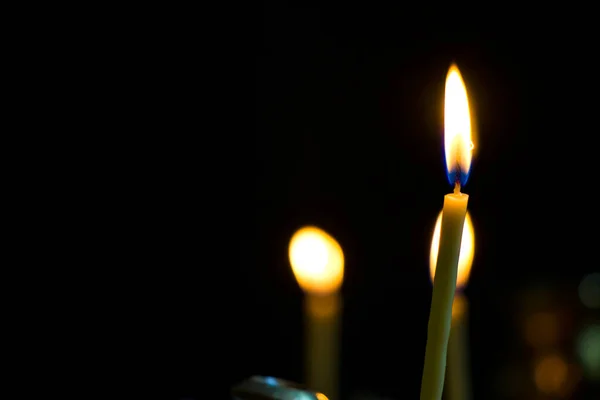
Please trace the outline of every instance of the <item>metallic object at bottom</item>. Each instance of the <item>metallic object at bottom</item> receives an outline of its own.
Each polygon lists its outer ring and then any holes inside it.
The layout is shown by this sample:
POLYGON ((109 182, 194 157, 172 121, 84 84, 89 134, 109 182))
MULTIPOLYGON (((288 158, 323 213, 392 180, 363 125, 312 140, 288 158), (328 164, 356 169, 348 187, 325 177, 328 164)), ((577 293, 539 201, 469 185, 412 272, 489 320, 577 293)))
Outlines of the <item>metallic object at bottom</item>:
POLYGON ((272 377, 254 376, 234 386, 231 391, 233 400, 329 400, 324 394, 314 391, 302 385, 292 382, 272 377))

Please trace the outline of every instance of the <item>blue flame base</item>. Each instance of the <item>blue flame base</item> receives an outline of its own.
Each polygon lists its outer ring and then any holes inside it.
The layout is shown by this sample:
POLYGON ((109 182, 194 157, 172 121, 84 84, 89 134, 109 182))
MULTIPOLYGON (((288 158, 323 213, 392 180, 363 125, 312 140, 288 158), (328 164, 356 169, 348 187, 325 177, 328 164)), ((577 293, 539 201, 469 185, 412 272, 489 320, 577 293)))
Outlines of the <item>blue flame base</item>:
POLYGON ((459 183, 461 187, 464 187, 466 184, 469 176, 469 172, 464 172, 460 170, 456 169, 458 170, 451 171, 447 173, 447 176, 450 184, 453 186, 457 183, 459 183))

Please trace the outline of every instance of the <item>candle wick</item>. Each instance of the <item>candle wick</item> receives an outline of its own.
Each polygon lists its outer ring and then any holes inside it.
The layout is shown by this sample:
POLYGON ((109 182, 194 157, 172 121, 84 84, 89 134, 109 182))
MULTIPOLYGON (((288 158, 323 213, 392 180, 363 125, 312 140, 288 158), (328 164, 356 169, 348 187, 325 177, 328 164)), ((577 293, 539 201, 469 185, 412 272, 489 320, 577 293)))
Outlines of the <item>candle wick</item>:
POLYGON ((454 194, 458 194, 462 193, 460 191, 460 182, 457 181, 455 184, 454 190, 454 194))

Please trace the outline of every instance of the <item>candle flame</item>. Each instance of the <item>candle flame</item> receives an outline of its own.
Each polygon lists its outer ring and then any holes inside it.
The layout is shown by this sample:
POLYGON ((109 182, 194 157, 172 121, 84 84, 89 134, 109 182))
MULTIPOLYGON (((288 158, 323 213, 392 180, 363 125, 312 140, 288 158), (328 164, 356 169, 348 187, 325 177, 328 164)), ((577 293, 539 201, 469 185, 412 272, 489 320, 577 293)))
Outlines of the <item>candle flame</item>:
POLYGON ((289 247, 289 257, 293 272, 301 288, 306 292, 314 294, 328 294, 339 290, 343 280, 344 264, 344 256, 341 248, 335 239, 317 227, 310 226, 299 229, 292 237, 289 247))
POLYGON ((444 135, 445 155, 448 179, 453 186, 456 183, 463 186, 466 184, 471 166, 472 152, 474 146, 472 140, 472 131, 470 110, 466 87, 459 70, 455 64, 452 64, 447 75, 445 89, 444 120, 444 135))
MULTIPOLYGON (((463 231, 459 256, 457 278, 456 286, 458 291, 466 285, 469 277, 474 255, 474 250, 475 246, 474 239, 475 235, 470 215, 467 211, 464 225, 463 226, 463 231)), ((430 274, 432 281, 434 279, 438 255, 441 230, 442 212, 440 212, 437 219, 431 243, 430 258, 430 274)))

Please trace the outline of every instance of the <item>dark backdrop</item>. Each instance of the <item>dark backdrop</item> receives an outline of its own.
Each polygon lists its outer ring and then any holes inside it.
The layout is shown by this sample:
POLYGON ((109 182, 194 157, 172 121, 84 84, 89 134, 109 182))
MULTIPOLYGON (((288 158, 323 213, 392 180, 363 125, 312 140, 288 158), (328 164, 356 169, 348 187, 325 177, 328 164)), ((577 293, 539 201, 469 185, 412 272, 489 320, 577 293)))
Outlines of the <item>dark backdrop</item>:
POLYGON ((443 153, 443 101, 445 76, 451 61, 457 63, 466 82, 479 133, 471 176, 463 192, 470 194, 469 209, 475 226, 476 250, 472 275, 466 291, 470 301, 473 375, 475 398, 495 398, 497 372, 511 358, 520 359, 515 296, 527 288, 560 284, 560 290, 572 297, 582 276, 595 268, 596 149, 598 92, 596 56, 585 33, 564 32, 548 21, 514 21, 493 13, 478 21, 475 16, 452 21, 436 20, 398 8, 352 7, 304 7, 268 2, 249 15, 248 29, 237 34, 250 45, 250 56, 227 70, 249 78, 242 87, 227 87, 223 128, 203 126, 194 140, 170 141, 163 151, 166 169, 157 189, 164 190, 170 212, 161 214, 160 246, 156 257, 169 265, 160 279, 156 326, 167 333, 157 342, 161 368, 172 395, 200 397, 205 383, 223 389, 251 375, 262 374, 302 381, 302 294, 293 277, 287 257, 287 246, 293 232, 305 224, 316 224, 338 239, 345 253, 342 382, 345 394, 362 389, 399 398, 418 398, 431 289, 428 274, 429 243, 435 219, 450 188, 445 175, 443 153), (254 97, 241 94, 253 80, 254 97))

